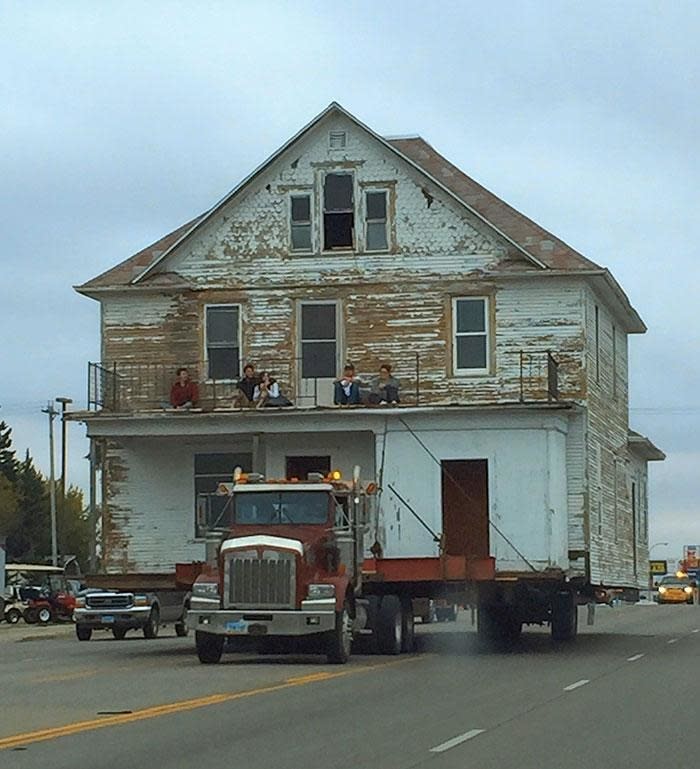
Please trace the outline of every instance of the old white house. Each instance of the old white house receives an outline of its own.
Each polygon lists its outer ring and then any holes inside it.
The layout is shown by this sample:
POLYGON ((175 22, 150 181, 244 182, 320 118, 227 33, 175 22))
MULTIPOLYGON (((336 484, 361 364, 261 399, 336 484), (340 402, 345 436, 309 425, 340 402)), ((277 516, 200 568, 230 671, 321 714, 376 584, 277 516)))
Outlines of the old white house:
POLYGON ((381 514, 375 535, 386 557, 494 556, 501 571, 556 566, 598 582, 633 586, 645 583, 648 553, 647 463, 664 457, 646 438, 630 432, 628 402, 628 336, 645 333, 645 326, 614 277, 473 181, 421 138, 383 139, 334 102, 208 211, 112 269, 76 288, 101 304, 102 361, 89 365, 89 410, 80 414, 94 442, 103 484, 102 529, 104 564, 110 570, 165 571, 176 562, 204 559, 208 534, 220 524, 221 499, 212 492, 239 465, 277 478, 336 468, 349 474, 354 464, 379 481, 381 514), (333 383, 347 360, 367 382, 386 361, 401 384, 399 405, 333 408, 333 383), (271 372, 293 404, 292 408, 233 409, 234 386, 246 361, 271 372), (197 408, 187 412, 162 409, 178 366, 187 366, 200 391, 197 408))

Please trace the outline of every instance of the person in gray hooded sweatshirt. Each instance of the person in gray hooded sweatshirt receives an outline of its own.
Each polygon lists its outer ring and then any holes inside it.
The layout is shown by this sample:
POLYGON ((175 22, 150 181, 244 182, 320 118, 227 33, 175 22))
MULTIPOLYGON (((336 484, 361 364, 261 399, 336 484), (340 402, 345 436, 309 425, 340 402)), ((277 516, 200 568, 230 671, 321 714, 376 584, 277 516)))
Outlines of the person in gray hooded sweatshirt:
POLYGON ((372 404, 395 404, 400 402, 399 393, 400 382, 391 375, 391 364, 384 363, 380 366, 379 375, 372 382, 368 401, 372 404))

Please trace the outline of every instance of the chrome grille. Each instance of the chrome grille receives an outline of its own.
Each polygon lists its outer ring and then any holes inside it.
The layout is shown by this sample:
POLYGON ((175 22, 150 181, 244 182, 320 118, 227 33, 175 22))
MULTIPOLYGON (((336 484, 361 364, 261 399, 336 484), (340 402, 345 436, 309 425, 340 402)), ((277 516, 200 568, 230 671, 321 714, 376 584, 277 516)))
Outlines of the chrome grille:
POLYGON ((132 607, 134 597, 130 594, 112 594, 108 595, 102 594, 86 594, 86 604, 89 608, 100 609, 120 609, 132 607))
POLYGON ((296 561, 293 553, 265 550, 262 557, 248 553, 242 554, 232 554, 227 560, 227 592, 229 608, 268 608, 291 609, 295 608, 296 561))

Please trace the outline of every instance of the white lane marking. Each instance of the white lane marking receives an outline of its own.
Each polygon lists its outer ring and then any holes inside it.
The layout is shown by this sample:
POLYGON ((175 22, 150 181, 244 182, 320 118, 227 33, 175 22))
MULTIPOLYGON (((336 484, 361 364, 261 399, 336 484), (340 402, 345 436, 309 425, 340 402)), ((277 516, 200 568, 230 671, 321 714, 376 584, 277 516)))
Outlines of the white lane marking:
POLYGON ((672 644, 677 643, 677 641, 680 639, 674 638, 667 641, 668 644, 672 644))
POLYGON ((588 679, 582 679, 574 683, 564 687, 563 691, 572 691, 589 683, 591 681, 588 679))
POLYGON ((455 737, 430 749, 430 752, 439 753, 446 751, 460 744, 477 736, 486 730, 481 729, 473 729, 463 734, 455 737))
POLYGON ((627 658, 627 661, 633 662, 638 660, 645 656, 643 653, 638 653, 640 654, 637 654, 627 658))
POLYGON ((694 629, 690 632, 695 633, 696 633, 700 632, 700 629, 694 629))

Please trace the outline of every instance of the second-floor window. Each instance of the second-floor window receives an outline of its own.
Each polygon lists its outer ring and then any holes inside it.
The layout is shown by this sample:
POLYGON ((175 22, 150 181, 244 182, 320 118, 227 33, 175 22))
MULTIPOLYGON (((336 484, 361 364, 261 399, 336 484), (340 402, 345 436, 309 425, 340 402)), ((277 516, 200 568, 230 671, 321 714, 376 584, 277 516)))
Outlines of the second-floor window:
POLYGON ((291 226, 291 248, 295 251, 311 251, 312 247, 311 195, 305 194, 303 195, 293 195, 290 202, 291 204, 290 216, 291 226))
POLYGON ((205 308, 205 339, 208 375, 208 379, 220 379, 229 380, 238 378, 240 373, 240 307, 236 305, 210 305, 205 308))
POLYGON ((367 251, 382 251, 388 249, 387 218, 387 192, 384 190, 374 190, 365 192, 365 208, 366 220, 365 243, 367 251))
POLYGON ((454 351, 453 355, 455 374, 476 373, 484 373, 488 371, 489 365, 489 300, 485 297, 454 298, 453 303, 454 351))
POLYGON ((323 198, 323 247, 325 251, 340 250, 348 250, 354 248, 354 214, 353 191, 353 176, 348 173, 327 173, 324 179, 323 198))
POLYGON ((327 303, 305 303, 301 305, 300 318, 300 330, 301 374, 302 378, 330 378, 335 376, 338 364, 337 359, 337 346, 336 323, 337 307, 335 303, 327 303))

